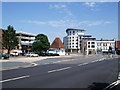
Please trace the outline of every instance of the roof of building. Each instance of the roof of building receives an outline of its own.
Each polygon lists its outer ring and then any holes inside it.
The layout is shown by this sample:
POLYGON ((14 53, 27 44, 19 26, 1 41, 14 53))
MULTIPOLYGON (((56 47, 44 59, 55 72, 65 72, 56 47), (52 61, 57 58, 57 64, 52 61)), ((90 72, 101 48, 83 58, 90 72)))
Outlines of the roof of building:
POLYGON ((92 40, 90 39, 94 40, 92 39, 96 40, 96 38, 81 38, 84 40, 92 40))
POLYGON ((31 37, 35 37, 37 35, 33 34, 24 32, 16 32, 17 35, 21 35, 19 34, 31 37))
POLYGON ((92 37, 92 35, 83 35, 83 37, 92 37))
POLYGON ((104 40, 100 39, 102 40, 95 40, 98 41, 116 41, 114 39, 112 40, 104 40))
POLYGON ((83 29, 77 29, 69 28, 65 30, 67 31, 66 32, 71 30, 80 31, 87 31, 83 29))
POLYGON ((59 40, 61 39, 57 37, 56 39, 55 37, 55 39, 51 45, 50 48, 60 49, 61 48, 65 48, 61 40, 59 40))

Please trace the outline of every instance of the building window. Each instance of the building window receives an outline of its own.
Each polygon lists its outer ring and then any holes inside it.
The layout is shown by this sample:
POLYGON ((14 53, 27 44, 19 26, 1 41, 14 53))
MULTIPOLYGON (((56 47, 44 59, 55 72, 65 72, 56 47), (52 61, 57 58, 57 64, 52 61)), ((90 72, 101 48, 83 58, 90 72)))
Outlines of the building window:
POLYGON ((70 34, 71 36, 71 32, 70 30, 70 34))
POLYGON ((95 42, 91 42, 91 44, 95 44, 95 42))
POLYGON ((73 36, 75 33, 75 31, 73 31, 73 36))
POLYGON ((82 46, 82 44, 79 45, 82 46))
POLYGON ((97 46, 100 46, 100 43, 97 43, 97 46))
POLYGON ((106 45, 107 47, 107 42, 106 45))
POLYGON ((104 46, 106 46, 104 42, 103 45, 104 46))
POLYGON ((93 45, 90 47, 95 48, 95 46, 93 45))
POLYGON ((102 49, 105 50, 105 47, 102 49))
POLYGON ((90 48, 90 45, 88 45, 88 48, 90 48))
POLYGON ((90 42, 87 43, 90 44, 90 42))
POLYGON ((80 38, 81 40, 81 35, 80 38))

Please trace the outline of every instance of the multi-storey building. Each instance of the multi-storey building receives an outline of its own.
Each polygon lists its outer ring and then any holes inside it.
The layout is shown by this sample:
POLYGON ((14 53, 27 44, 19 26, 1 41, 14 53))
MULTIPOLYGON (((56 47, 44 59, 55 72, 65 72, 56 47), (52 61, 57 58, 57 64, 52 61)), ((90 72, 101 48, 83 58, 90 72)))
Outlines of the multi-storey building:
POLYGON ((91 37, 90 38, 84 38, 82 39, 82 53, 87 54, 87 48, 90 48, 89 50, 91 51, 91 50, 93 50, 93 46, 89 47, 89 45, 88 44, 92 45, 91 44, 94 44, 94 41, 96 41, 96 38, 91 38, 91 37), (90 43, 88 43, 90 41, 90 43), (92 49, 91 48, 92 48, 92 49))
POLYGON ((97 53, 97 46, 96 48, 97 45, 95 40, 93 41, 87 41, 87 45, 86 54, 88 55, 89 54, 93 54, 97 53))
POLYGON ((67 34, 68 35, 63 38, 63 42, 68 52, 82 52, 83 50, 83 40, 86 40, 83 38, 87 38, 92 36, 91 35, 87 35, 85 34, 86 30, 80 29, 67 29, 66 32, 67 34))
MULTIPOLYGON (((11 49, 11 52, 15 51, 28 52, 31 50, 32 44, 34 41, 36 35, 23 32, 17 32, 16 35, 18 37, 19 41, 18 47, 17 45, 12 51, 11 49)), ((2 35, 3 35, 5 30, 1 29, 0 30, 0 52, 5 53, 7 53, 7 50, 3 48, 5 47, 2 47, 2 35)))
POLYGON ((108 52, 108 51, 111 46, 112 50, 115 50, 115 41, 113 40, 98 40, 96 41, 97 45, 96 43, 97 47, 96 45, 97 49, 97 51, 108 52))
POLYGON ((16 35, 17 36, 19 40, 18 49, 22 51, 23 52, 29 52, 31 49, 33 41, 34 43, 35 37, 36 35, 23 32, 17 32, 16 35))
POLYGON ((97 40, 95 41, 88 41, 87 44, 87 55, 93 53, 91 54, 95 53, 104 52, 108 52, 111 46, 112 50, 115 50, 115 41, 113 40, 97 40))

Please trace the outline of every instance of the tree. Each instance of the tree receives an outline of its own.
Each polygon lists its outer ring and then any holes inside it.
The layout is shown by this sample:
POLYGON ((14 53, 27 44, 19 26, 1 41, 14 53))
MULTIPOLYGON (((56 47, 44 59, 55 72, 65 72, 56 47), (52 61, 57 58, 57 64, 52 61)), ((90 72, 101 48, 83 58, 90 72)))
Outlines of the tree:
POLYGON ((9 25, 7 28, 8 29, 4 31, 2 41, 4 42, 2 44, 4 48, 8 50, 8 54, 10 54, 10 51, 15 48, 16 45, 17 47, 18 43, 18 38, 16 36, 16 29, 15 31, 13 27, 9 25))
POLYGON ((40 54, 42 54, 42 53, 47 51, 50 47, 50 44, 47 36, 43 34, 39 34, 35 37, 35 41, 32 45, 32 48, 33 52, 40 54))

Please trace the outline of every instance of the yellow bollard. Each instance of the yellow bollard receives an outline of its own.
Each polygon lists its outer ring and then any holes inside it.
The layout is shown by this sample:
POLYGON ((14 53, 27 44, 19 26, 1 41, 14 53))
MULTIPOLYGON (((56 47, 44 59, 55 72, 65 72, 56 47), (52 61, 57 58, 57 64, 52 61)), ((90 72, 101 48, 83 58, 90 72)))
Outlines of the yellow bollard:
POLYGON ((114 56, 112 55, 107 56, 110 58, 111 58, 114 56))

